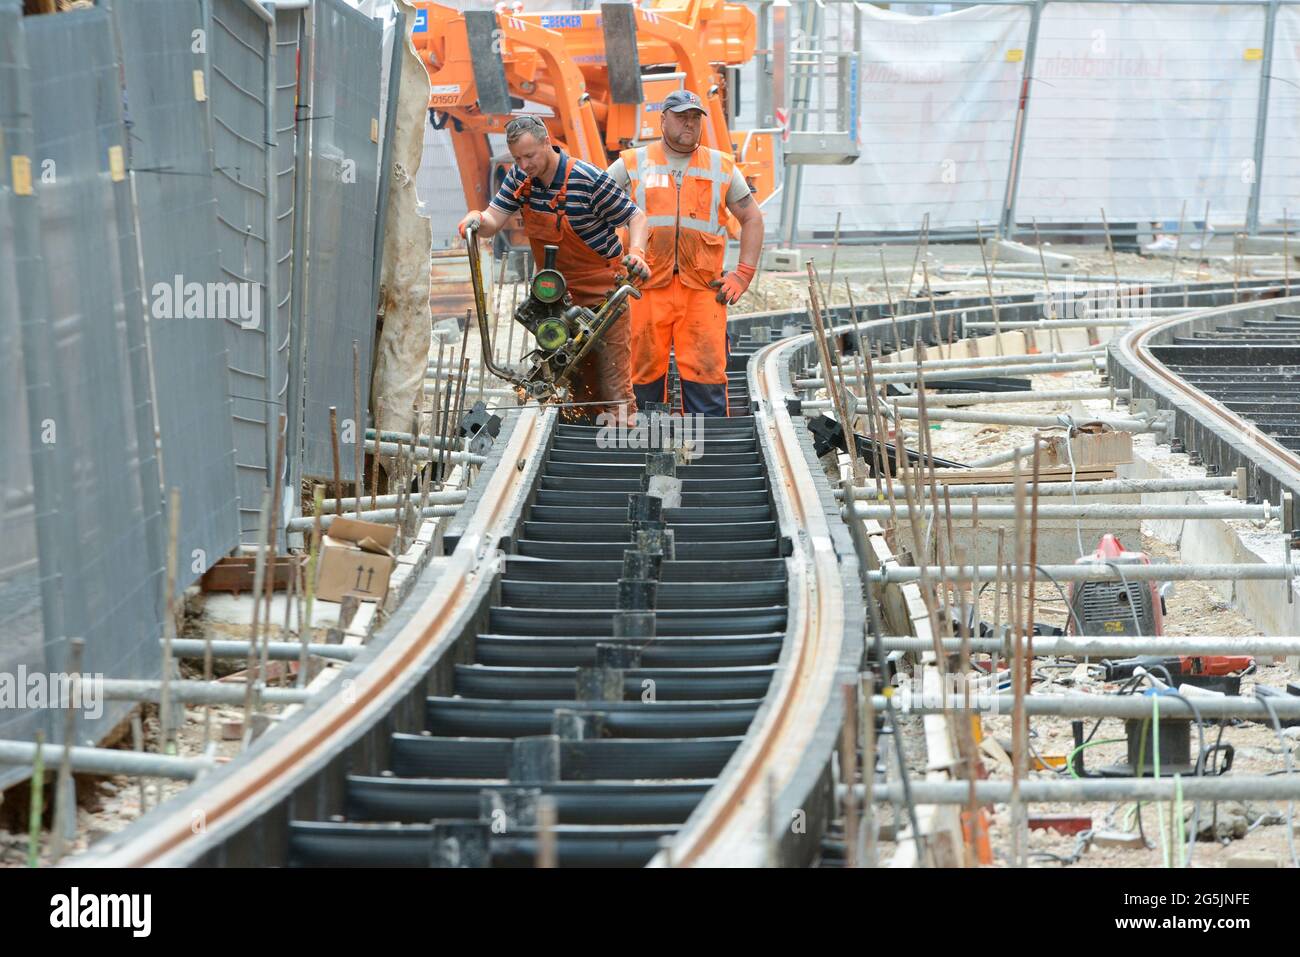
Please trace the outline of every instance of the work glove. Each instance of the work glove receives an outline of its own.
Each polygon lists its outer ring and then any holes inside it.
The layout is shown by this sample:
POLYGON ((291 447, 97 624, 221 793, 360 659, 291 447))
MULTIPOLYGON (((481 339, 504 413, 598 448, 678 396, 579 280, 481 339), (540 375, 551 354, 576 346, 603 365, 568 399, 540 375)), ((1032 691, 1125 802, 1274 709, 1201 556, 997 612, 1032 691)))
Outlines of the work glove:
POLYGON ((482 212, 472 210, 458 223, 458 230, 459 234, 462 239, 466 238, 468 228, 471 226, 477 230, 482 228, 482 212))
POLYGON ((621 260, 622 264, 627 270, 630 277, 646 283, 650 278, 651 273, 643 250, 632 248, 621 260))
POLYGON ((739 262, 734 271, 726 274, 723 278, 710 283, 710 288, 719 289, 716 298, 716 302, 734 306, 748 288, 756 273, 755 267, 739 262))

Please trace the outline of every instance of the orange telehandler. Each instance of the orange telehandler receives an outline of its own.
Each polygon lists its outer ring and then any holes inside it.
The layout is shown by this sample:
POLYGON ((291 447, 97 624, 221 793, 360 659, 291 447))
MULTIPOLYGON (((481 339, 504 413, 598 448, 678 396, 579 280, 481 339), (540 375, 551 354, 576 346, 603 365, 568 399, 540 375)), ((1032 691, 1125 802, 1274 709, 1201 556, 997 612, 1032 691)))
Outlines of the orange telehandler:
MULTIPOLYGON (((760 203, 775 190, 772 131, 746 133, 738 140, 728 127, 728 96, 727 69, 747 62, 755 52, 756 18, 747 7, 722 0, 647 0, 641 5, 603 2, 597 10, 532 13, 500 3, 496 10, 464 11, 438 3, 418 3, 412 39, 429 70, 431 84, 430 117, 435 126, 449 130, 468 208, 481 209, 488 203, 512 161, 508 154, 493 157, 487 134, 501 133, 512 114, 530 112, 544 120, 553 139, 571 155, 604 169, 621 150, 660 138, 657 117, 660 101, 673 89, 684 88, 697 93, 710 107, 701 142, 707 146, 731 151, 760 203)), ((518 226, 509 237, 511 245, 523 245, 518 226)))

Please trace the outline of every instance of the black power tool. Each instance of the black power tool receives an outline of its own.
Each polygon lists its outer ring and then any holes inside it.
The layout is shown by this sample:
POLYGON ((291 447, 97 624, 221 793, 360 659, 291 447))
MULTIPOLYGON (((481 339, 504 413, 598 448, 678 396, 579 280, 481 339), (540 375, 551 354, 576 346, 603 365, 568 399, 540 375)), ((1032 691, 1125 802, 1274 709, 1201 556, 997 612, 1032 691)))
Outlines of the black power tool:
POLYGON ((623 311, 628 297, 640 298, 641 292, 629 282, 621 281, 595 310, 575 304, 568 292, 565 278, 555 267, 558 247, 546 245, 544 264, 533 276, 526 299, 517 309, 513 318, 534 336, 537 346, 523 357, 524 371, 520 372, 494 364, 480 262, 477 255, 477 230, 471 226, 467 231, 470 267, 484 362, 489 371, 522 391, 524 400, 565 402, 570 396, 569 381, 578 364, 623 311))

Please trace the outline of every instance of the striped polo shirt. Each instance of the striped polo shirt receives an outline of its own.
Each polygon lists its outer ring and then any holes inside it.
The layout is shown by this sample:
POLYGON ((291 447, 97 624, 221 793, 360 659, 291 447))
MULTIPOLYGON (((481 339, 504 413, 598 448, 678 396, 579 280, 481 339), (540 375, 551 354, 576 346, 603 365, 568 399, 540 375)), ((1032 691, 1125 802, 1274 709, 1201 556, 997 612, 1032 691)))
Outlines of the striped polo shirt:
MULTIPOLYGON (((575 160, 553 146, 560 155, 560 162, 553 182, 548 187, 534 180, 529 199, 530 207, 539 212, 550 212, 550 204, 562 185, 569 162, 574 164, 568 183, 565 209, 571 228, 596 253, 607 258, 616 258, 624 253, 614 229, 626 224, 638 209, 628 196, 607 173, 582 160, 575 160)), ((491 204, 504 212, 515 213, 521 206, 514 193, 523 183, 525 175, 516 164, 510 169, 491 204)))

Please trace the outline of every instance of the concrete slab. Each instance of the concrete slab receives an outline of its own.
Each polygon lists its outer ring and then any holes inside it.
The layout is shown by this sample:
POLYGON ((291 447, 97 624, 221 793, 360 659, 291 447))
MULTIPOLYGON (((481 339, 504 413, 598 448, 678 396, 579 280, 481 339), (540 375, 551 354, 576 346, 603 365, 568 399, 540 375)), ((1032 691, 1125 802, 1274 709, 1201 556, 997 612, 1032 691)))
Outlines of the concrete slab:
POLYGON ((1044 262, 1049 273, 1069 270, 1075 267, 1076 258, 1072 256, 1053 252, 1043 248, 1041 261, 1038 248, 1006 239, 986 240, 986 247, 991 263, 995 258, 998 263, 1011 262, 1030 263, 1038 267, 1044 262))

